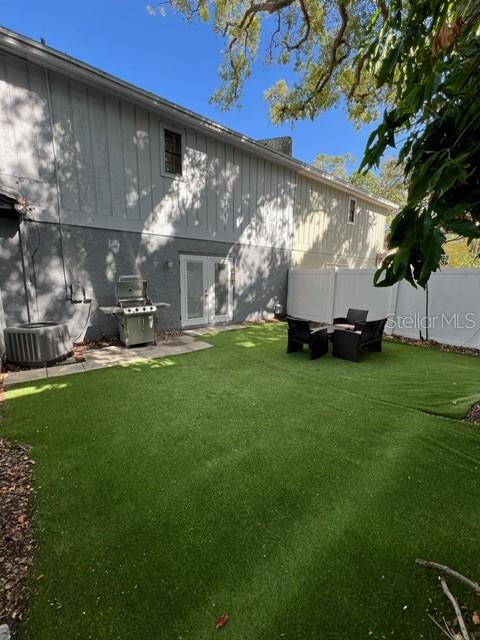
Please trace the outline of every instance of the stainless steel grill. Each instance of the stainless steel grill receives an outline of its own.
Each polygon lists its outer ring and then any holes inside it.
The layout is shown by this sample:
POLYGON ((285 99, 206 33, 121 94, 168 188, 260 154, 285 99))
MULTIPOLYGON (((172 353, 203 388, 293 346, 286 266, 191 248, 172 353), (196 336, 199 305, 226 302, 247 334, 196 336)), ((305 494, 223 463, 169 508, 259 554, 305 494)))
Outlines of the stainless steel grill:
POLYGON ((120 277, 115 286, 116 307, 102 307, 101 310, 105 313, 115 315, 118 321, 121 342, 127 347, 140 344, 155 343, 155 319, 154 315, 158 306, 169 306, 162 303, 154 304, 151 300, 148 293, 148 284, 140 275, 126 275, 120 277))
POLYGON ((121 342, 127 347, 140 344, 156 343, 155 324, 155 314, 160 307, 170 307, 170 304, 162 302, 151 302, 148 291, 148 282, 139 275, 124 275, 119 278, 115 285, 116 306, 108 307, 100 307, 100 311, 117 317, 121 342))
POLYGON ((155 321, 154 314, 157 308, 150 299, 148 293, 148 284, 141 276, 133 275, 126 275, 120 277, 115 286, 115 294, 117 306, 115 313, 119 323, 120 341, 128 347, 139 344, 155 342, 155 321))

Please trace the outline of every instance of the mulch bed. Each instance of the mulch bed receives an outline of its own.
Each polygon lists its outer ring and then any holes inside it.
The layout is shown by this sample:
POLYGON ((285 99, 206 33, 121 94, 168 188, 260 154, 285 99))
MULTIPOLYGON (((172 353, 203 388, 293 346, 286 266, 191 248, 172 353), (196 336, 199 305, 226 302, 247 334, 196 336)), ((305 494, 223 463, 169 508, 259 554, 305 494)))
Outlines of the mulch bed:
POLYGON ((32 462, 29 458, 28 449, 20 444, 10 443, 0 438, 0 604, 0 625, 7 624, 13 634, 24 613, 26 605, 28 574, 32 564, 33 542, 30 514, 32 491, 32 462))
POLYGON ((173 337, 177 337, 185 334, 184 333, 184 332, 180 330, 162 330, 157 333, 157 339, 158 341, 162 341, 173 337))
POLYGON ((80 342, 74 344, 80 346, 86 351, 95 349, 99 349, 111 346, 120 346, 120 341, 118 336, 102 336, 104 337, 88 340, 80 342))
POLYGON ((389 341, 415 345, 420 347, 436 349, 442 351, 454 353, 458 353, 466 355, 470 355, 476 357, 480 357, 480 350, 475 348, 458 346, 443 344, 433 340, 422 340, 400 336, 384 335, 382 339, 389 341))

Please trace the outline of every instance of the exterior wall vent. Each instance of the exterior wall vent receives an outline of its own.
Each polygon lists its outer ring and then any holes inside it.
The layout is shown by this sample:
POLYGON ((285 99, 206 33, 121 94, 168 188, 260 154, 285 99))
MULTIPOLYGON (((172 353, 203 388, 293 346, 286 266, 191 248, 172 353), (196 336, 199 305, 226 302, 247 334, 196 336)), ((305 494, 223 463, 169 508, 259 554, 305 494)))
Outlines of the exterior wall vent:
POLYGON ((7 361, 13 364, 24 366, 45 366, 68 357, 72 353, 73 347, 67 323, 49 322, 35 322, 22 324, 4 329, 5 344, 7 361))

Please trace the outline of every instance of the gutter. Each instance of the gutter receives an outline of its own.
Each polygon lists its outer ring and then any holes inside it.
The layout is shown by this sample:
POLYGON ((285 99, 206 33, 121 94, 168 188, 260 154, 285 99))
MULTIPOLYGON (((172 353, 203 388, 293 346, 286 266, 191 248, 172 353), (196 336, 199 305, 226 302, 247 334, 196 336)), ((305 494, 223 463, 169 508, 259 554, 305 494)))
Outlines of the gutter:
POLYGON ((244 148, 255 154, 287 167, 310 179, 336 188, 348 194, 378 206, 386 210, 386 214, 399 208, 396 204, 386 199, 377 197, 362 189, 357 188, 306 163, 274 150, 251 138, 217 123, 196 113, 115 77, 85 63, 4 27, 0 27, 0 49, 24 59, 34 64, 41 65, 48 69, 89 84, 93 84, 100 88, 160 113, 165 117, 170 117, 192 128, 204 131, 216 138, 244 148))

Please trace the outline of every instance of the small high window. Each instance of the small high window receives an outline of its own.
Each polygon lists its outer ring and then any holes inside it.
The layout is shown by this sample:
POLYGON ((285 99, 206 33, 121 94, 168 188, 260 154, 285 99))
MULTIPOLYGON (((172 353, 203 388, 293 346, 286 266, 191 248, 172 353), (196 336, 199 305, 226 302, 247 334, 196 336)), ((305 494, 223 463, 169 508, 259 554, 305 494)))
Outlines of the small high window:
POLYGON ((357 203, 355 199, 351 198, 349 201, 348 218, 348 223, 351 224, 355 224, 356 210, 357 203))
POLYGON ((174 175, 182 175, 182 136, 178 133, 164 128, 164 154, 165 172, 174 175))

